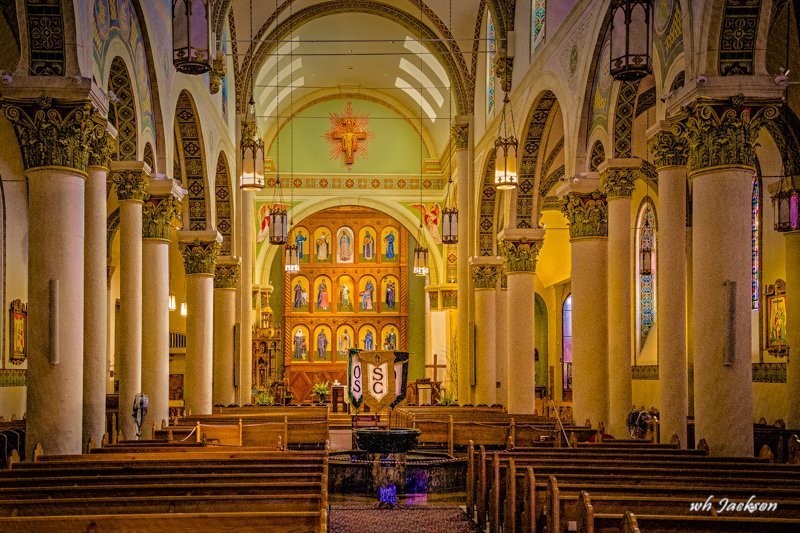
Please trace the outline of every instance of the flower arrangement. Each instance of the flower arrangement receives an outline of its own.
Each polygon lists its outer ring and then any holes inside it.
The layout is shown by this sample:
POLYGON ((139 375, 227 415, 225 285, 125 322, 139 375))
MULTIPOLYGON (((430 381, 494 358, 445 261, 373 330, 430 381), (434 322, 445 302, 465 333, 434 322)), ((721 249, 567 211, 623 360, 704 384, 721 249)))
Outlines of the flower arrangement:
POLYGON ((324 403, 327 398, 331 392, 330 386, 328 381, 324 382, 316 381, 312 388, 312 395, 317 399, 318 403, 324 403))
POLYGON ((254 405, 263 406, 271 406, 275 404, 275 399, 274 395, 271 390, 257 389, 253 389, 252 393, 253 397, 253 401, 254 405))

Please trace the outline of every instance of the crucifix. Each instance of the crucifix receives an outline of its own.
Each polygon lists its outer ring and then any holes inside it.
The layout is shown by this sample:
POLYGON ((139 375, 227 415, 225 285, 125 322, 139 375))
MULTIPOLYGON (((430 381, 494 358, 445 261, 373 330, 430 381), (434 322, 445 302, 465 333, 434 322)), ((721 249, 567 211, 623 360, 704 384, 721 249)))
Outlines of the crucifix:
POLYGON ((367 132, 362 130, 360 131, 356 129, 355 120, 348 118, 345 122, 343 131, 339 131, 333 132, 333 136, 341 141, 341 149, 345 157, 346 164, 354 164, 354 154, 358 148, 358 140, 362 141, 367 139, 367 132))
POLYGON ((433 357, 433 365, 427 364, 425 366, 426 369, 433 369, 433 374, 432 379, 433 383, 439 384, 438 375, 438 369, 445 369, 447 368, 445 364, 441 365, 438 364, 438 354, 434 352, 433 357))
POLYGON ((361 157, 366 155, 367 143, 372 137, 372 133, 367 129, 368 115, 355 113, 349 101, 343 113, 330 112, 330 124, 331 128, 324 137, 330 142, 332 159, 343 158, 347 165, 353 165, 357 151, 361 157))

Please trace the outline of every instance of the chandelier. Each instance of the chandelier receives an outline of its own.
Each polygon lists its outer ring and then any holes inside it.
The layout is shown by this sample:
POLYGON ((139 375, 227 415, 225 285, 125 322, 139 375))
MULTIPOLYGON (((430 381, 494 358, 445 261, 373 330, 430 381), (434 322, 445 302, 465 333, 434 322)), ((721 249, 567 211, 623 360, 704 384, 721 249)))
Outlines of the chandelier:
POLYGON ((513 113, 513 109, 511 108, 509 94, 505 92, 503 103, 499 135, 495 141, 496 154, 495 171, 495 184, 498 190, 510 190, 516 188, 518 183, 517 164, 518 141, 514 134, 515 128, 513 113))
POLYGON ((787 232, 800 230, 800 192, 795 185, 794 176, 781 177, 778 190, 772 199, 774 212, 774 230, 780 232, 787 232))
POLYGON ((193 75, 200 75, 211 70, 209 50, 209 23, 208 0, 172 0, 172 9, 173 64, 178 72, 193 75))
MULTIPOLYGON (((447 188, 442 215, 442 242, 445 244, 454 244, 458 242, 458 209, 454 198, 451 198, 452 190, 452 166, 453 162, 452 157, 452 150, 453 140, 451 135, 449 146, 448 171, 448 181, 447 188)), ((450 93, 449 118, 449 124, 452 129, 452 93, 450 93)))
MULTIPOLYGON (((265 183, 264 170, 265 162, 264 143, 258 132, 256 110, 254 95, 254 78, 251 63, 250 76, 250 95, 245 114, 241 126, 241 136, 240 141, 242 160, 242 173, 240 181, 240 188, 245 191, 255 192, 263 189, 265 183)), ((252 21, 253 15, 253 2, 250 0, 250 31, 251 41, 250 48, 253 49, 253 25, 252 21)))
POLYGON ((620 81, 636 81, 646 76, 652 72, 652 62, 650 53, 652 41, 652 11, 651 0, 613 0, 612 5, 611 22, 610 73, 613 78, 620 81))

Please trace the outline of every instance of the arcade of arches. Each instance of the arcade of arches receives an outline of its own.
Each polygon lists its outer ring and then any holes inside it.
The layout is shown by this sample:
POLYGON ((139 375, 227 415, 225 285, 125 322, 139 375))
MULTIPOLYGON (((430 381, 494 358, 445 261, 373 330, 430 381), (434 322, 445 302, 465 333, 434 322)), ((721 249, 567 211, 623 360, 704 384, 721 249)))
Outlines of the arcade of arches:
MULTIPOLYGON (((610 75, 610 0, 540 2, 496 0, 315 1, 254 2, 227 0, 209 1, 213 69, 202 76, 177 73, 171 62, 170 3, 163 0, 104 0, 43 3, 21 0, 0 3, 0 179, 1 348, 0 416, 26 418, 28 448, 41 442, 48 453, 76 454, 105 433, 107 395, 116 395, 121 414, 141 391, 150 398, 143 436, 179 406, 201 415, 216 405, 252 404, 254 394, 278 390, 286 401, 310 403, 315 382, 346 383, 349 348, 409 351, 407 402, 423 400, 417 385, 430 378, 440 401, 504 406, 510 414, 530 414, 551 405, 572 407, 574 419, 623 438, 632 406, 658 409, 662 441, 687 443, 687 416, 714 455, 753 455, 753 423, 761 418, 800 425, 800 232, 775 229, 774 195, 794 188, 800 165, 798 21, 791 2, 714 0, 654 0, 651 73, 636 81, 617 81, 610 75), (252 86, 258 131, 265 144, 266 187, 256 192, 241 189, 240 132, 252 86), (519 145, 519 184, 512 191, 495 188, 495 147, 507 94, 519 145), (290 241, 299 247, 299 273, 285 273, 283 248, 269 243, 269 213, 288 209, 290 241), (459 207, 458 243, 443 243, 440 231, 445 207, 459 207), (414 274, 414 251, 427 247, 427 275, 414 274), (58 36, 42 36, 44 23, 58 36)), ((136 435, 133 419, 120 415, 120 432, 136 435)))

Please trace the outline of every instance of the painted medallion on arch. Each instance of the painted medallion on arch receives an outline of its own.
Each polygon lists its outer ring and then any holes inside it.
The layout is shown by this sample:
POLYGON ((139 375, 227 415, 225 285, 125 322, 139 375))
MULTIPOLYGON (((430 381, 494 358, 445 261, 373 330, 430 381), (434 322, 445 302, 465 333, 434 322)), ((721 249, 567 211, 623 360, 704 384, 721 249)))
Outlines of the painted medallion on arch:
POLYGON ((375 262, 377 257, 378 251, 377 241, 379 236, 374 227, 370 226, 363 226, 359 231, 359 260, 362 262, 375 262))
POLYGON ((386 226, 381 233, 381 245, 382 247, 381 260, 385 262, 394 262, 398 261, 398 230, 391 226, 386 226))
POLYGON ((293 327, 291 336, 292 348, 292 359, 299 361, 307 361, 309 357, 310 337, 308 328, 303 325, 293 327))
POLYGON ((318 312, 329 312, 333 310, 332 286, 331 279, 327 276, 319 276, 314 280, 315 292, 314 310, 318 312))
POLYGON ((377 312, 377 299, 376 301, 377 284, 375 278, 371 276, 364 276, 359 279, 358 286, 358 307, 360 312, 377 312))
POLYGON ((343 325, 338 328, 336 336, 336 347, 338 359, 343 360, 347 357, 351 348, 355 348, 356 340, 355 332, 352 326, 348 325, 343 325))
POLYGON ((298 251, 298 258, 300 263, 309 263, 311 255, 311 242, 308 229, 302 226, 297 226, 292 229, 290 238, 290 242, 294 243, 297 247, 298 251))
POLYGON ((332 359, 333 343, 331 328, 326 325, 320 325, 315 328, 313 338, 313 344, 314 348, 313 353, 313 361, 329 361, 332 359))
POLYGON ((355 285, 352 277, 345 275, 338 277, 337 284, 337 292, 338 296, 336 302, 336 307, 339 312, 354 312, 356 309, 356 296, 355 285))
POLYGON ((332 263, 331 231, 326 227, 318 227, 314 233, 314 261, 317 263, 332 263))
POLYGON ((393 275, 385 276, 381 281, 381 311, 388 312, 396 312, 398 308, 398 300, 399 282, 397 277, 393 275))
POLYGON ((391 351, 400 350, 399 331, 396 325, 387 325, 382 328, 380 337, 381 341, 381 348, 384 350, 391 351))
POLYGON ((340 227, 336 234, 336 263, 349 264, 354 262, 354 248, 355 244, 354 233, 352 229, 348 227, 340 227))
POLYGON ((371 351, 376 350, 378 335, 375 327, 369 324, 359 327, 358 338, 358 348, 367 351, 371 351))
POLYGON ((290 300, 293 313, 294 312, 304 312, 309 311, 309 297, 310 293, 309 288, 309 280, 304 276, 295 276, 291 281, 290 289, 291 288, 290 300))

